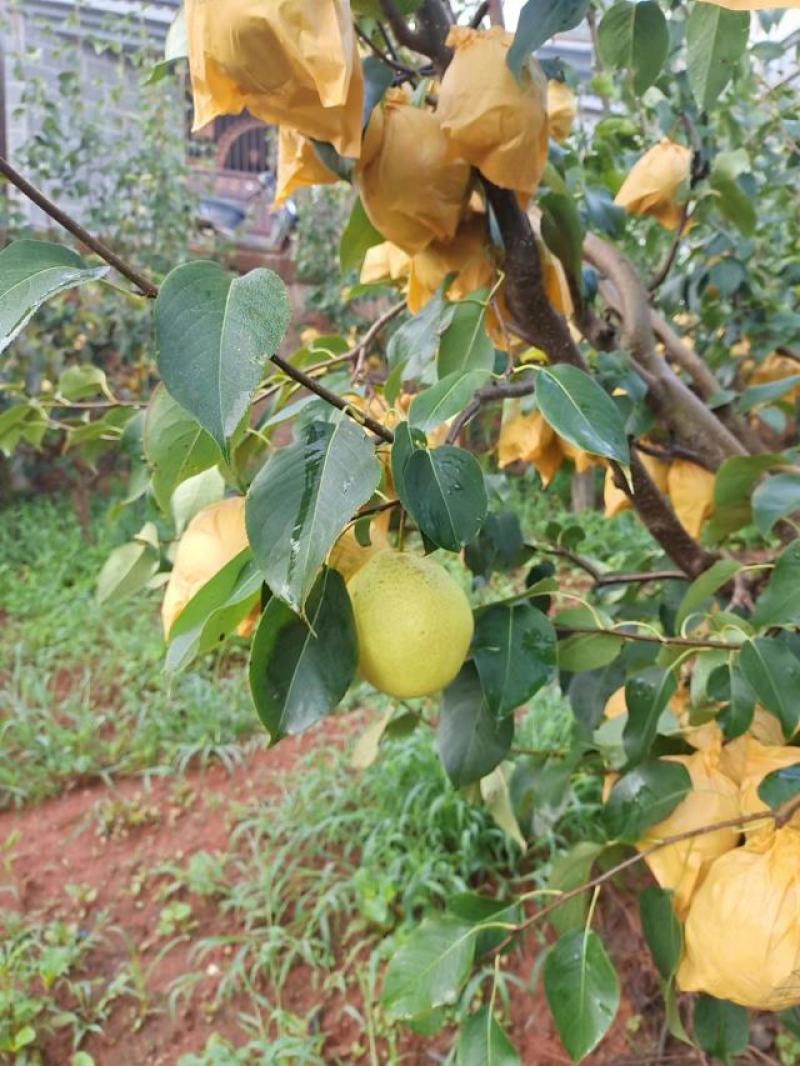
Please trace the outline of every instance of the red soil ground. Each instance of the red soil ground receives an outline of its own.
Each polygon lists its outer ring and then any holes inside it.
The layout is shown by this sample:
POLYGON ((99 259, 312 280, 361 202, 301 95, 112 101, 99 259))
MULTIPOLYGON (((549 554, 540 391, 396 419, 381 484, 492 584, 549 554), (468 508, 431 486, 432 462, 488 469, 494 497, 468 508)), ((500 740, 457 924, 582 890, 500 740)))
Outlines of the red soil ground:
MULTIPOLYGON (((227 1002, 221 1012, 209 1013, 214 977, 204 978, 188 1001, 182 999, 173 1015, 165 1006, 171 985, 181 974, 225 968, 226 956, 222 950, 198 963, 190 957, 193 939, 237 931, 233 920, 222 917, 213 902, 191 898, 196 929, 156 962, 164 942, 154 935, 163 903, 149 874, 162 862, 184 862, 196 851, 228 850, 232 805, 274 802, 281 792, 284 775, 303 754, 318 746, 342 742, 343 725, 333 721, 301 738, 288 740, 275 749, 259 751, 230 776, 220 765, 176 777, 121 781, 110 788, 97 783, 25 810, 0 814, 0 842, 15 830, 19 837, 5 885, 16 890, 14 906, 32 918, 90 921, 91 916, 106 911, 109 929, 102 947, 90 956, 88 978, 110 977, 130 958, 132 942, 147 973, 147 1013, 131 1000, 122 1000, 99 1036, 90 1036, 83 1045, 99 1066, 174 1066, 185 1052, 200 1050, 214 1030, 236 1043, 246 1042, 235 1020, 244 1003, 227 1002), (104 837, 98 834, 98 812, 111 802, 132 801, 143 822, 104 837), (65 892, 67 884, 78 884, 97 893, 90 905, 76 901, 65 892)), ((601 921, 620 968, 626 994, 616 1024, 601 1050, 588 1061, 593 1066, 702 1062, 687 1048, 663 1057, 653 1056, 659 1022, 657 981, 642 944, 632 902, 611 889, 603 895, 601 921)), ((283 1007, 309 1019, 325 1036, 325 1061, 335 1065, 365 1062, 363 1029, 345 1009, 348 1002, 362 1011, 361 993, 353 986, 345 994, 322 995, 306 967, 294 967, 280 993, 283 1007)), ((558 1043, 538 984, 533 997, 528 991, 541 949, 531 936, 530 954, 518 954, 510 964, 525 986, 512 992, 511 1035, 526 1066, 561 1066, 570 1062, 558 1043)), ((450 1037, 426 1040, 407 1034, 402 1041, 405 1064, 428 1064, 441 1061, 450 1037)), ((46 1048, 53 1066, 66 1066, 72 1049, 56 1039, 46 1048)))

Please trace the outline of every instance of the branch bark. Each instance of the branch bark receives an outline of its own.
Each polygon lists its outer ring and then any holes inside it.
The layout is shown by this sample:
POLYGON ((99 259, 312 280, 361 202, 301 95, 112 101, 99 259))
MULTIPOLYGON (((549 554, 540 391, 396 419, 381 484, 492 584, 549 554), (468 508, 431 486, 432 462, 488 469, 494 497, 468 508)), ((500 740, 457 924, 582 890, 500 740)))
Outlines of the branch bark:
POLYGON ((524 340, 546 352, 552 363, 567 363, 587 371, 585 359, 572 338, 567 322, 551 305, 546 294, 540 258, 533 230, 529 218, 521 208, 513 191, 499 188, 484 178, 483 183, 503 240, 505 251, 505 300, 512 318, 511 328, 524 340))
POLYGON ((707 569, 716 561, 717 556, 708 552, 698 544, 683 527, 670 505, 654 483, 636 452, 631 449, 631 472, 633 484, 632 492, 619 465, 613 466, 615 483, 628 497, 651 534, 664 550, 667 556, 689 577, 694 578, 707 569))
POLYGON ((620 314, 622 326, 622 341, 634 360, 649 376, 650 389, 648 398, 655 410, 674 434, 678 442, 693 451, 706 456, 710 467, 715 469, 727 458, 734 455, 747 455, 747 450, 704 403, 688 388, 656 350, 649 302, 642 283, 634 267, 622 253, 594 234, 587 234, 584 244, 584 256, 609 282, 613 292, 606 285, 605 294, 620 314))

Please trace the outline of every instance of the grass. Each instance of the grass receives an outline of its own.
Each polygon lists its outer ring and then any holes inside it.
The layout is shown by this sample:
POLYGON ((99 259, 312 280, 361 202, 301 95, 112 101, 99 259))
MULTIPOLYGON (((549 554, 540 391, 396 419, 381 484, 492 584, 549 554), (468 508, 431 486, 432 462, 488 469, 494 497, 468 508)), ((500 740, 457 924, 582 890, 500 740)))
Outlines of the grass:
MULTIPOLYGON (((543 884, 552 860, 568 842, 596 835, 597 781, 563 779, 557 754, 569 746, 573 716, 562 693, 551 686, 537 694, 518 730, 516 744, 529 751, 511 785, 529 796, 524 828, 535 831, 535 845, 524 857, 474 795, 455 792, 444 777, 429 730, 422 725, 383 743, 377 763, 360 773, 351 768, 349 751, 322 749, 303 760, 283 781, 283 798, 231 810, 232 837, 224 853, 201 853, 148 873, 161 881, 160 935, 165 939, 192 931, 196 896, 211 901, 228 936, 206 936, 194 945, 191 969, 173 985, 170 1006, 176 1009, 208 974, 209 958, 223 948, 226 960, 215 986, 214 1010, 236 1002, 242 1036, 236 1047, 217 1035, 178 1066, 243 1066, 262 1062, 323 1064, 321 1037, 283 1001, 280 989, 297 965, 306 967, 318 1001, 340 994, 346 1011, 364 1007, 357 1019, 366 1062, 398 1063, 397 1037, 375 1008, 383 962, 427 911, 441 908, 449 895, 468 889, 510 895, 519 882, 543 884)), ((176 774, 176 788, 190 762, 220 758, 232 768, 262 736, 243 679, 241 652, 235 649, 171 681, 164 674, 157 591, 99 609, 94 600, 94 580, 109 550, 126 536, 105 519, 109 501, 95 501, 92 542, 87 542, 67 502, 36 498, 5 509, 0 527, 0 663, 0 745, 0 807, 36 802, 85 780, 127 774, 176 774)), ((55 999, 43 1008, 37 996, 42 953, 53 937, 67 953, 62 992, 74 1004, 85 954, 71 927, 1 916, 7 943, 24 945, 24 965, 6 969, 5 988, 22 1008, 29 1000, 35 1044, 55 1023, 55 999)), ((68 1023, 75 1048, 87 1027, 101 1025, 109 1006, 87 985, 81 1008, 68 1023)), ((97 806, 98 829, 110 836, 132 816, 111 799, 97 806)), ((528 504, 526 531, 563 516, 557 503, 540 497, 528 504)), ((378 715, 391 705, 360 688, 350 694, 343 709, 378 715)), ((614 550, 621 561, 648 548, 624 529, 614 550)), ((609 527, 588 516, 584 549, 596 549, 609 527)), ((120 972, 115 995, 132 995, 137 983, 120 972)))
POLYGON ((245 741, 261 734, 238 666, 228 673, 222 660, 171 681, 163 671, 164 646, 157 617, 158 593, 143 594, 127 602, 98 607, 94 599, 94 582, 105 557, 120 538, 103 516, 105 501, 95 503, 94 541, 88 544, 67 502, 39 498, 5 509, 0 527, 0 599, 4 614, 0 635, 0 687, 0 740, 4 755, 0 768, 0 807, 36 801, 59 792, 77 780, 143 772, 157 773, 184 767, 193 759, 219 758, 231 765, 241 756, 245 741))
POLYGON ((81 924, 58 921, 35 921, 10 911, 0 911, 0 927, 4 931, 0 949, 0 1050, 2 1061, 21 1065, 41 1062, 37 1052, 46 1040, 56 1034, 66 1034, 66 1041, 75 1051, 88 1033, 99 1032, 118 1000, 133 995, 133 986, 124 967, 111 979, 86 977, 84 970, 88 958, 104 939, 104 923, 101 915, 88 930, 81 924))

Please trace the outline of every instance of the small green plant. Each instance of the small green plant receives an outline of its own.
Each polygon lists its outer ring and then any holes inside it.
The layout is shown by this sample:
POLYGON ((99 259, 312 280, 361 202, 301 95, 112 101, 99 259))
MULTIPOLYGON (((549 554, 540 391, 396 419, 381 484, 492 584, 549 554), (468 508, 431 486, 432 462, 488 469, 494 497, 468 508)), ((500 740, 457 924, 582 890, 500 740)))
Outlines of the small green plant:
POLYGON ((99 1031, 115 1002, 127 995, 127 981, 123 971, 110 979, 88 980, 80 976, 82 969, 91 952, 100 944, 102 937, 102 922, 88 932, 75 924, 59 922, 39 923, 28 921, 17 913, 0 911, 0 1052, 8 1057, 1 1060, 17 1066, 27 1066, 40 1060, 34 1054, 45 1038, 56 1032, 65 1032, 75 1049, 89 1031, 99 1031))

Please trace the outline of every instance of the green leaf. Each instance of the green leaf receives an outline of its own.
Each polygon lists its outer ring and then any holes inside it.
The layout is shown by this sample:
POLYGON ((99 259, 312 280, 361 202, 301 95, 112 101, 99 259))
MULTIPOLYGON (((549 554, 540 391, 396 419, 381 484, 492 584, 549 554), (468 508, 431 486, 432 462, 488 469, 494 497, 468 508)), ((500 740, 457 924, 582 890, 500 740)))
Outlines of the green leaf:
POLYGON ((414 397, 410 406, 408 418, 411 426, 423 431, 431 430, 463 410, 472 399, 476 391, 486 383, 490 376, 490 371, 474 369, 466 372, 457 370, 437 382, 414 397))
POLYGON ((614 786, 604 809, 605 824, 611 837, 625 843, 634 843, 642 837, 648 828, 664 820, 686 796, 691 788, 691 777, 681 764, 654 760, 640 765, 620 778, 614 786))
MULTIPOLYGON (((369 55, 361 61, 364 85, 364 98, 362 116, 362 127, 365 131, 373 111, 381 102, 387 90, 392 84, 394 77, 394 73, 391 67, 377 56, 369 55)), ((346 270, 350 268, 342 262, 342 269, 346 270)), ((352 265, 360 265, 360 262, 352 265)))
POLYGON ((88 267, 83 259, 70 249, 50 242, 31 240, 19 240, 9 244, 0 253, 0 352, 6 349, 40 307, 52 296, 84 283, 100 279, 109 271, 107 266, 88 267))
POLYGON ((108 386, 105 372, 100 368, 91 364, 84 364, 69 367, 60 374, 58 385, 58 394, 68 401, 79 401, 94 396, 104 395, 109 399, 114 399, 108 386))
POLYGON ((754 521, 761 534, 768 537, 775 524, 781 519, 789 517, 800 511, 800 473, 786 472, 766 477, 758 486, 752 496, 752 505, 754 521))
POLYGON ((499 717, 509 714, 526 702, 552 678, 556 669, 557 651, 555 631, 545 615, 531 606, 519 604, 513 606, 493 605, 477 615, 472 650, 487 707, 492 714, 499 717))
POLYGON ((742 148, 726 152, 720 152, 715 155, 708 183, 718 195, 717 205, 721 213, 733 222, 744 235, 751 236, 755 230, 757 218, 755 208, 747 194, 737 180, 740 174, 750 169, 750 162, 746 152, 742 148))
POLYGON ((370 248, 383 242, 384 238, 372 224, 367 216, 360 199, 356 199, 349 219, 340 239, 339 252, 340 265, 343 272, 360 269, 367 252, 370 248))
POLYGON ((225 495, 225 481, 217 466, 207 469, 187 479, 175 488, 170 504, 170 510, 176 537, 181 535, 189 523, 202 509, 222 499, 225 495))
POLYGON ((507 64, 515 76, 519 78, 524 64, 530 54, 536 51, 554 35, 576 27, 584 19, 588 5, 588 0, 527 0, 519 15, 515 36, 507 56, 507 64))
POLYGON ((800 624, 800 542, 794 541, 788 545, 777 560, 768 583, 758 598, 752 620, 754 627, 767 628, 775 626, 794 626, 800 624))
POLYGON ((155 334, 159 372, 169 393, 210 434, 227 456, 228 442, 246 414, 269 357, 275 353, 289 323, 290 311, 285 285, 275 273, 260 267, 241 277, 231 277, 216 262, 198 261, 176 267, 163 282, 155 306, 155 334))
POLYGON ((746 389, 738 399, 736 405, 739 410, 746 413, 758 407, 770 404, 782 398, 788 392, 796 388, 800 382, 800 375, 793 375, 776 381, 767 382, 746 389))
POLYGON ((351 605, 342 576, 335 570, 326 569, 320 576, 309 597, 306 607, 306 622, 274 596, 267 604, 256 632, 251 651, 249 673, 251 691, 258 715, 275 745, 283 736, 299 734, 328 714, 340 703, 355 676, 358 654, 356 630, 351 605))
POLYGON ((592 930, 580 929, 563 935, 548 952, 544 963, 543 978, 545 995, 562 1043, 573 1062, 577 1063, 595 1048, 613 1023, 621 1000, 617 975, 600 939, 592 930))
POLYGON ((730 1063, 732 1058, 743 1053, 748 1046, 750 1029, 747 1009, 738 1005, 701 994, 695 1002, 693 1017, 693 1029, 695 1038, 700 1047, 709 1054, 725 1063, 730 1063))
MULTIPOLYGON (((567 893, 578 888, 589 880, 593 864, 604 849, 604 845, 588 841, 580 841, 554 860, 547 884, 547 889, 567 893)), ((549 922, 559 936, 585 926, 589 902, 588 892, 572 898, 552 911, 548 918, 549 922)))
POLYGON ((630 461, 629 451, 623 418, 611 397, 584 371, 566 364, 544 367, 537 372, 536 387, 536 398, 543 417, 558 433, 572 444, 590 453, 600 455, 628 466, 630 461))
POLYGON ((198 590, 177 617, 170 632, 165 665, 166 672, 180 672, 197 658, 220 646, 259 602, 263 578, 254 561, 250 549, 246 548, 230 561, 198 590))
POLYGON ((454 1003, 461 988, 468 976, 474 958, 476 933, 474 927, 450 914, 427 918, 410 936, 389 962, 384 979, 381 995, 381 1002, 389 1019, 410 1019, 427 1013, 433 1008, 454 1003))
POLYGON ((447 898, 447 910, 458 918, 474 926, 478 926, 475 953, 478 959, 496 949, 508 936, 511 931, 507 926, 520 924, 524 917, 521 906, 516 902, 495 899, 472 892, 460 892, 447 898))
POLYGON ((558 650, 558 664, 561 671, 576 673, 598 669, 611 663, 618 655, 624 644, 624 638, 602 633, 595 634, 576 634, 559 641, 558 650))
POLYGON ((794 765, 775 770, 765 776, 758 787, 758 797, 774 811, 795 798, 800 792, 800 766, 794 765))
POLYGON ((444 297, 445 282, 419 313, 406 320, 392 335, 387 346, 387 358, 392 372, 402 365, 402 381, 420 377, 434 358, 438 350, 441 335, 451 320, 456 305, 448 303, 444 297))
POLYGON ((467 662, 457 677, 444 692, 436 734, 439 757, 454 787, 460 788, 478 781, 501 763, 509 751, 514 735, 514 720, 512 715, 498 720, 490 712, 485 701, 476 668, 471 662, 467 662))
POLYGON ((169 28, 165 43, 163 60, 155 64, 149 75, 145 80, 146 85, 156 84, 164 79, 173 68, 176 62, 182 59, 188 59, 188 37, 185 13, 182 7, 177 13, 169 28))
POLYGON ((743 674, 738 660, 717 668, 709 678, 708 688, 711 699, 717 699, 718 695, 711 692, 713 680, 725 676, 724 689, 720 699, 727 702, 718 712, 717 721, 726 739, 731 740, 745 733, 751 725, 755 709, 755 694, 743 674))
POLYGON ((598 45, 601 58, 607 66, 632 72, 634 92, 640 96, 656 81, 667 57, 669 46, 669 33, 666 20, 658 4, 653 0, 647 0, 637 3, 621 0, 607 10, 598 27, 598 45))
POLYGON ((653 666, 640 671, 632 676, 625 685, 625 698, 628 711, 628 718, 624 728, 623 741, 629 766, 636 764, 646 757, 656 737, 659 718, 678 687, 673 671, 653 666))
POLYGON ((675 629, 682 633, 684 624, 691 615, 697 610, 719 589, 729 582, 734 575, 741 569, 741 564, 732 559, 720 559, 690 584, 681 602, 675 620, 675 629))
POLYGON ((405 485, 405 467, 412 454, 420 447, 426 447, 426 439, 424 433, 412 429, 406 420, 397 424, 394 432, 395 438, 391 450, 391 467, 392 479, 397 497, 406 508, 408 498, 405 485))
POLYGON ((800 662, 787 646, 775 638, 759 638, 743 644, 739 657, 739 663, 742 673, 754 692, 759 703, 779 719, 786 739, 793 735, 800 719, 800 705, 795 695, 800 689, 800 662))
POLYGON ((253 553, 271 591, 299 613, 333 544, 359 507, 369 500, 380 482, 381 466, 365 433, 346 416, 341 415, 332 423, 315 422, 305 426, 296 442, 273 453, 255 478, 248 493, 246 507, 246 526, 253 553))
POLYGON ((671 979, 677 969, 683 950, 683 938, 682 927, 676 916, 672 901, 672 894, 656 886, 649 886, 642 891, 639 898, 640 915, 643 932, 657 969, 665 980, 671 979))
POLYGON ((457 1057, 457 1066, 520 1066, 521 1059, 503 1030, 493 1016, 489 1007, 485 1005, 465 1019, 458 1042, 457 1057))
POLYGON ((692 6, 687 22, 687 69, 689 84, 699 108, 706 110, 712 106, 728 83, 746 49, 749 34, 750 16, 749 11, 730 11, 715 4, 697 3, 692 6))
POLYGON ((175 488, 189 478, 215 465, 223 457, 213 439, 169 394, 161 384, 154 392, 147 410, 144 427, 144 445, 145 457, 152 470, 152 489, 157 502, 165 513, 169 513, 170 503, 175 488))
POLYGON ((420 449, 413 452, 404 465, 403 474, 405 498, 400 498, 424 535, 436 545, 451 551, 458 551, 478 534, 486 515, 488 503, 482 470, 474 456, 463 449, 451 446, 445 446, 433 449, 420 449))
POLYGON ((462 373, 475 370, 484 371, 488 374, 493 370, 495 359, 495 349, 486 332, 485 325, 486 307, 478 301, 476 292, 469 300, 453 305, 452 317, 441 335, 437 360, 437 371, 440 379, 449 378, 455 373, 462 373))
POLYGON ((539 197, 539 204, 542 210, 541 233, 546 245, 561 262, 567 274, 582 292, 583 286, 582 263, 582 252, 584 237, 584 229, 574 201, 569 194, 555 192, 551 192, 539 197))
POLYGON ((108 557, 101 570, 97 580, 96 595, 98 604, 105 604, 112 600, 118 603, 133 596, 144 588, 157 571, 159 566, 159 556, 157 534, 153 525, 149 523, 134 540, 115 549, 108 557))
POLYGON ((748 524, 752 517, 750 498, 753 488, 761 475, 766 470, 786 461, 779 453, 753 456, 735 456, 725 460, 717 472, 715 480, 715 512, 707 528, 707 534, 715 541, 722 539, 730 533, 748 524))

